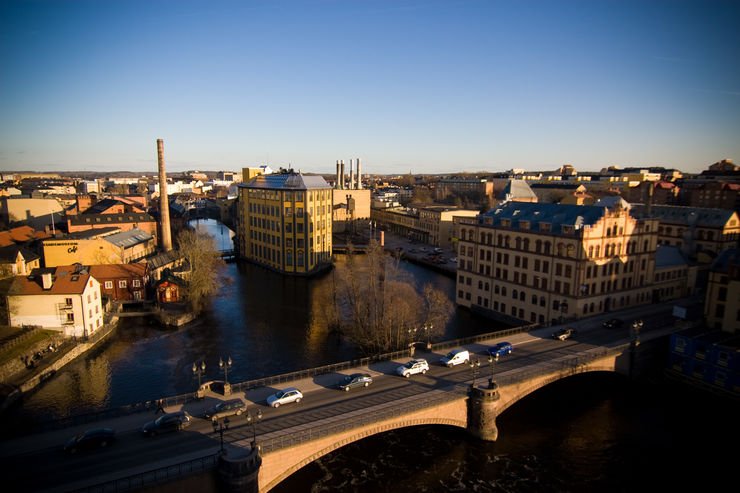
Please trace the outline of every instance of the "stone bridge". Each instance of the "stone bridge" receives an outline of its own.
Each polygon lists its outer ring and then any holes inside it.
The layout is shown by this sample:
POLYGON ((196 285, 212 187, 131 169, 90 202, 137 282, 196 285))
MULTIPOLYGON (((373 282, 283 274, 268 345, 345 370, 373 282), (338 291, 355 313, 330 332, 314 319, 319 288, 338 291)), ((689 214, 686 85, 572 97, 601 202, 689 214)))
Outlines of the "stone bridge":
POLYGON ((465 429, 472 435, 484 440, 497 440, 496 417, 518 401, 541 387, 570 376, 587 372, 615 372, 630 375, 635 361, 636 347, 626 344, 615 348, 597 348, 576 355, 566 356, 502 373, 482 386, 458 384, 444 389, 432 390, 422 395, 380 405, 313 423, 260 436, 260 454, 246 441, 233 443, 238 449, 232 448, 228 455, 219 459, 219 473, 222 480, 236 491, 253 491, 266 492, 299 469, 328 453, 352 442, 380 433, 400 428, 431 424, 453 426, 465 429), (239 458, 237 450, 247 451, 239 458))

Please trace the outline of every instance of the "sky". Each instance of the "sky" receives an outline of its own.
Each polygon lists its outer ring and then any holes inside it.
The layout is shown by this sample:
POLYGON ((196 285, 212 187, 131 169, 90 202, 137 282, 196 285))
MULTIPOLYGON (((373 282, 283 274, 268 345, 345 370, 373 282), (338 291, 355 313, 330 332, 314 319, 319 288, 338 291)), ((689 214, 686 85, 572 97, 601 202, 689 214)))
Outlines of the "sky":
POLYGON ((363 173, 377 174, 477 172, 513 169, 552 170, 569 163, 581 171, 597 171, 606 166, 662 166, 695 173, 726 157, 740 163, 740 1, 697 1, 350 1, 222 1, 160 0, 138 1, 0 1, 0 171, 156 171, 156 139, 163 138, 167 171, 232 170, 263 164, 317 173, 334 173, 337 159, 362 158, 363 173))

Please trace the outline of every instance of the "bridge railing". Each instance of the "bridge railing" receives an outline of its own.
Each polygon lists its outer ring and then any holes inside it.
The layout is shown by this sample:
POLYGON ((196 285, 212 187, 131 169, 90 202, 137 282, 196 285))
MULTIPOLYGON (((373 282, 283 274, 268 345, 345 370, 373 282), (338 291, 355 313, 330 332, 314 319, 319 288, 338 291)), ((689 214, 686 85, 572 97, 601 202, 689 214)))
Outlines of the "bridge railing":
MULTIPOLYGON (((232 391, 243 392, 272 385, 288 383, 304 379, 370 365, 377 362, 388 361, 410 357, 407 349, 357 359, 271 376, 231 384, 232 391)), ((158 398, 122 406, 90 412, 74 414, 59 418, 47 419, 29 423, 22 427, 16 427, 16 433, 41 432, 143 412, 152 412, 156 409, 158 398)), ((526 332, 540 327, 539 323, 515 328, 496 331, 463 338, 435 343, 431 344, 431 351, 442 350, 449 348, 482 342, 488 340, 526 332)), ((196 392, 177 395, 161 398, 165 407, 182 405, 197 400, 196 392)))

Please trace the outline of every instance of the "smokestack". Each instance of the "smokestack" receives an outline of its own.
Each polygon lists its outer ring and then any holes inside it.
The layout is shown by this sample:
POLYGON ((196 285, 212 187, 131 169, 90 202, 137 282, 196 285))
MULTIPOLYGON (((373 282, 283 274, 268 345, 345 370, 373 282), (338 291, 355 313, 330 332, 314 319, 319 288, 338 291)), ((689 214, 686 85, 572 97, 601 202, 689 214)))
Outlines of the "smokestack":
POLYGON ((166 252, 172 250, 172 244, 167 187, 163 150, 163 139, 157 139, 158 168, 159 178, 160 204, 161 225, 160 246, 166 252))
POLYGON ((340 187, 340 162, 338 159, 336 162, 336 178, 335 189, 339 189, 340 187))
POLYGON ((349 180, 350 178, 349 189, 351 190, 355 188, 354 174, 353 167, 353 161, 354 160, 350 159, 350 167, 349 180))
POLYGON ((359 190, 363 189, 362 188, 361 167, 361 162, 360 158, 356 158, 357 166, 357 177, 356 188, 359 190))
POLYGON ((340 160, 341 170, 341 184, 340 189, 344 189, 345 174, 344 169, 344 161, 342 160, 340 160))

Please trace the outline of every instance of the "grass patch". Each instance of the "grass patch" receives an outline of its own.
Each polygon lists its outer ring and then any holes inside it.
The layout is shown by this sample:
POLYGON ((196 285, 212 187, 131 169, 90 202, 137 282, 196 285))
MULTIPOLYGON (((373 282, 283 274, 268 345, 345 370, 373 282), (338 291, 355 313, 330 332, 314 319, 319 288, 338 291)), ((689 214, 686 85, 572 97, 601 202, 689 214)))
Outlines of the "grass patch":
POLYGON ((11 360, 18 358, 27 353, 41 342, 47 340, 51 343, 55 336, 59 336, 59 332, 51 330, 40 330, 35 333, 20 343, 14 346, 1 351, 0 352, 0 363, 4 363, 11 360))
POLYGON ((25 329, 18 327, 13 327, 5 325, 0 325, 0 343, 3 343, 21 334, 25 329))

